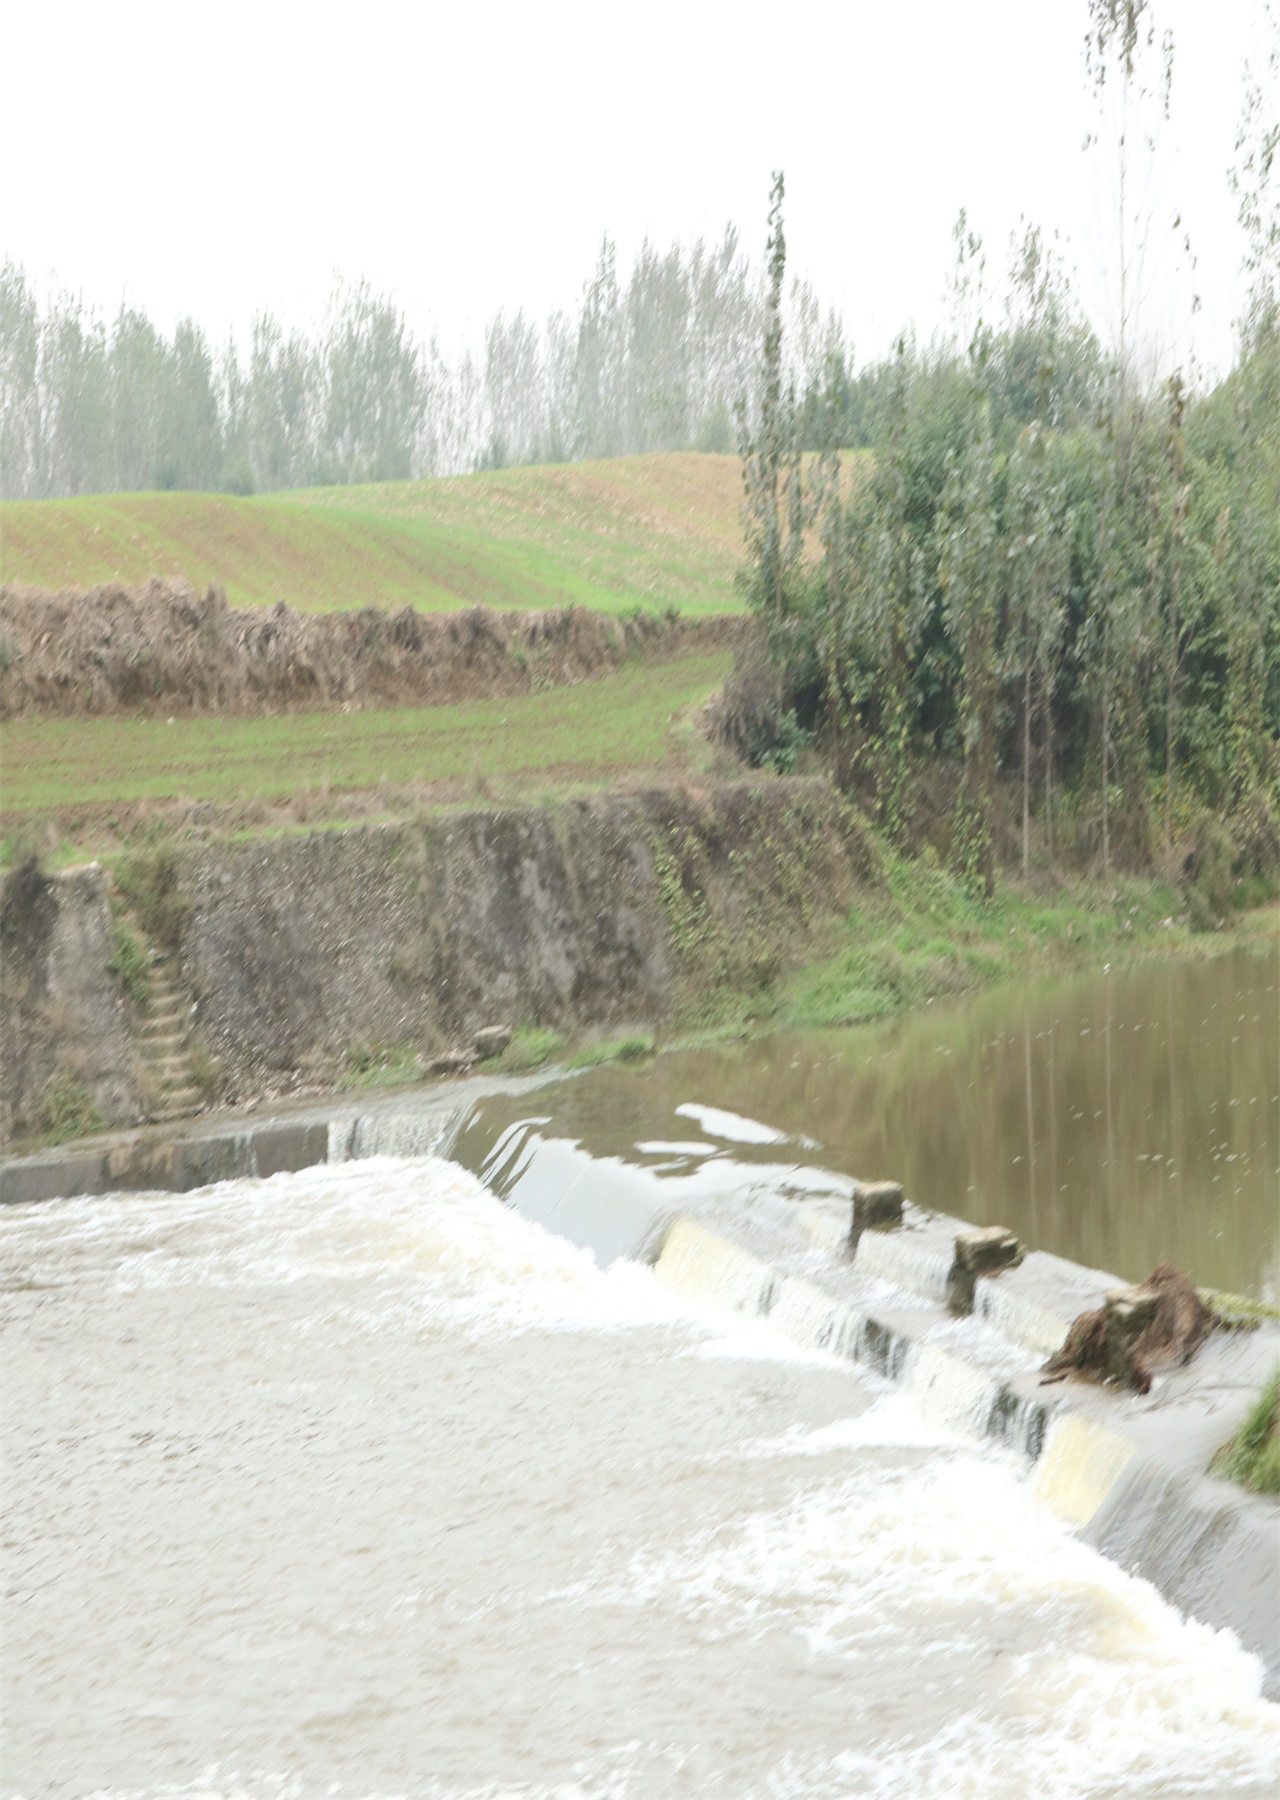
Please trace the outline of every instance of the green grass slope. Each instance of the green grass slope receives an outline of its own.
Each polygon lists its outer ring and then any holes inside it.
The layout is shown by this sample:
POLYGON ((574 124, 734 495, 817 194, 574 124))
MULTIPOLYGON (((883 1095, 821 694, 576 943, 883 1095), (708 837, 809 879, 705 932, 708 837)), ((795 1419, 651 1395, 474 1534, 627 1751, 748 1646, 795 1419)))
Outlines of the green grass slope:
POLYGON ((656 664, 631 664, 600 680, 523 695, 425 707, 238 717, 19 719, 5 725, 5 771, 0 818, 9 829, 33 818, 83 823, 110 818, 119 808, 175 800, 234 804, 332 792, 341 818, 340 796, 393 788, 444 801, 469 796, 479 785, 529 796, 609 783, 626 776, 677 777, 684 772, 689 736, 680 723, 725 677, 731 658, 727 650, 656 664))
POLYGON ((739 463, 735 457, 682 453, 500 471, 446 479, 309 490, 247 498, 183 493, 122 495, 0 504, 0 580, 12 584, 64 589, 172 575, 224 587, 232 604, 286 603, 304 610, 325 611, 367 605, 445 610, 473 606, 541 608, 580 604, 613 613, 639 606, 706 614, 741 610, 733 579, 741 556, 739 463))

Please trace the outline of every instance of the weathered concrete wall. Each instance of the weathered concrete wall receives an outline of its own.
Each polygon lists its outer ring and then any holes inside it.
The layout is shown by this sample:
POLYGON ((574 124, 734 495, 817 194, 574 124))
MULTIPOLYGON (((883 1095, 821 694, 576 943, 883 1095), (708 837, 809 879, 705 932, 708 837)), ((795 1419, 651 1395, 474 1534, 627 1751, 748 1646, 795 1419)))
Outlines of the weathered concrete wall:
MULTIPOLYGON (((749 988, 802 954, 815 926, 847 906, 869 870, 858 819, 826 783, 761 779, 697 792, 660 790, 605 794, 552 807, 469 812, 416 823, 176 851, 176 965, 195 1004, 194 1027, 231 1103, 327 1088, 341 1075, 348 1052, 362 1043, 435 1052, 496 1021, 574 1029, 662 1021, 677 1006, 720 983, 749 988)), ((67 999, 59 1052, 85 1064, 104 1124, 130 1124, 141 1116, 122 999, 108 968, 109 923, 101 874, 92 871, 71 882, 15 885, 9 910, 16 974, 4 993, 4 1030, 20 1071, 6 1115, 5 1136, 39 1129, 34 1103, 54 1065, 48 1000, 67 999)))
POLYGON ((228 1099, 281 1093, 332 1080, 359 1042, 440 1050, 494 1021, 551 1026, 563 1031, 666 1018, 686 982, 733 978, 736 969, 705 966, 709 945, 767 962, 802 950, 808 925, 799 885, 823 916, 848 902, 865 866, 857 823, 823 783, 763 783, 719 788, 701 797, 667 790, 598 796, 553 807, 467 813, 431 821, 210 850, 183 858, 180 877, 190 908, 179 948, 181 969, 195 998, 200 1035, 224 1077, 228 1099))
POLYGON ((181 945, 181 968, 196 997, 204 1039, 238 1092, 278 1088, 297 1076, 323 1076, 360 1040, 435 1049, 493 1020, 570 1024, 658 1014, 665 1001, 669 971, 661 918, 652 904, 653 874, 642 835, 627 829, 613 808, 465 816, 430 826, 365 830, 208 854, 182 871, 192 908, 181 945))
POLYGON ((123 992, 110 970, 111 928, 104 875, 97 866, 50 878, 30 861, 9 871, 0 894, 0 1134, 5 1139, 48 1130, 53 1109, 79 1095, 107 1123, 130 1122, 142 1116, 143 1099, 123 992))

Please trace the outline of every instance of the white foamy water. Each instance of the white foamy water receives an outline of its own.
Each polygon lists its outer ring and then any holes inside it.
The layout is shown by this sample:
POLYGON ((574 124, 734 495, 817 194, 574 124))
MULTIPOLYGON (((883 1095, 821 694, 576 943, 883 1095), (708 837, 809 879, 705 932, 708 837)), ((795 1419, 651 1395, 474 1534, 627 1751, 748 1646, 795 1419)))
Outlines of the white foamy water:
POLYGON ((1258 1699, 1259 1668, 1229 1637, 1181 1620, 1156 1594, 1076 1543, 1034 1500, 1016 1468, 933 1427, 897 1392, 824 1356, 792 1352, 768 1327, 690 1316, 649 1271, 622 1264, 609 1271, 501 1207, 472 1177, 439 1160, 375 1160, 174 1196, 109 1197, 14 1210, 0 1222, 5 1262, 5 1794, 303 1800, 317 1795, 540 1800, 874 1796, 1054 1797, 1272 1794, 1279 1713, 1258 1699))

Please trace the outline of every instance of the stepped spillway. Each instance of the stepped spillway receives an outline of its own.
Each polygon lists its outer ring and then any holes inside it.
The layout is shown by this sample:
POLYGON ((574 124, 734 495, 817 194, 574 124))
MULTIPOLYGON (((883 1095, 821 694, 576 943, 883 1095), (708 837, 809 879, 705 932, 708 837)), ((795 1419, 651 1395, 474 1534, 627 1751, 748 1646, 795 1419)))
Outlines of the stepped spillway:
MULTIPOLYGON (((7 1629, 7 1775, 17 1792, 279 1797, 318 1794, 669 1796, 1070 1796, 1270 1793, 1277 1714, 1259 1695, 1261 1667, 1232 1637, 1183 1617, 1071 1532, 1027 1485, 1023 1458, 965 1435, 975 1411, 942 1356, 907 1352, 901 1387, 846 1357, 857 1312, 823 1282, 822 1227, 793 1232, 796 1215, 834 1219, 835 1195, 799 1200, 759 1163, 741 1237, 724 1236, 735 1156, 655 1150, 657 1162, 686 1164, 679 1211, 636 1261, 604 1246, 578 1246, 522 1214, 516 1190, 537 1194, 545 1125, 493 1139, 516 1196, 506 1205, 474 1173, 437 1154, 365 1157, 175 1194, 104 1195, 5 1210, 9 1388, 29 1426, 8 1444, 7 1517, 14 1605, 7 1629)), ((603 1217, 625 1196, 637 1231, 656 1178, 579 1159, 579 1190, 594 1184, 603 1217)), ((973 1319, 951 1328, 953 1340, 990 1331, 973 1319)))

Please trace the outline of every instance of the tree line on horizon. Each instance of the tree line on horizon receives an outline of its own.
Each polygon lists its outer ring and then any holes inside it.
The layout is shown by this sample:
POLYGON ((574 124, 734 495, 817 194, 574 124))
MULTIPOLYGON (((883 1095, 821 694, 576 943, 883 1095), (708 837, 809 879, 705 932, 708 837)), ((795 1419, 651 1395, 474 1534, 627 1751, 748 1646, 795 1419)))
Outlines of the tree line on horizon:
MULTIPOLYGON (((1201 388, 1176 366, 1157 382, 1137 378, 1135 299, 1121 263, 1120 337, 1106 350, 1078 313, 1054 248, 1032 227, 1018 241, 1004 310, 983 299, 984 246, 960 219, 954 292, 963 329, 949 354, 923 357, 904 339, 890 365, 875 371, 877 453, 852 481, 841 463, 850 388, 846 368, 832 358, 825 383, 798 392, 789 378, 785 344, 784 180, 774 177, 766 258, 768 289, 753 423, 743 446, 748 595, 762 625, 763 661, 739 674, 723 728, 750 760, 788 767, 806 741, 819 741, 844 782, 870 802, 890 834, 909 844, 940 797, 939 771, 956 775, 946 835, 953 864, 988 893, 1010 837, 1029 867, 1033 835, 1051 856, 1074 845, 1108 869, 1191 860, 1207 921, 1228 907, 1234 881, 1260 876, 1273 891, 1280 864, 1280 196, 1273 175, 1280 137, 1255 84, 1247 93, 1233 185, 1248 246, 1250 293, 1232 369, 1201 388)), ((1132 118, 1148 60, 1159 53, 1166 114, 1171 41, 1156 39, 1149 0, 1090 0, 1092 79, 1121 88, 1132 118)))
MULTIPOLYGON (((480 349, 449 358, 435 340, 416 341, 398 305, 361 283, 337 293, 319 332, 290 331, 268 313, 255 318, 248 341, 216 347, 190 317, 166 336, 138 307, 124 306, 108 321, 70 293, 42 300, 16 263, 0 265, 0 498, 31 499, 104 492, 177 489, 245 493, 384 480, 666 450, 734 451, 737 440, 735 409, 748 385, 763 317, 764 292, 731 228, 717 241, 658 247, 646 242, 629 272, 620 272, 616 248, 607 238, 576 308, 537 322, 522 311, 499 313, 488 322, 480 349)), ((799 380, 809 380, 844 338, 837 320, 822 315, 811 289, 797 284, 787 299, 799 380)))

